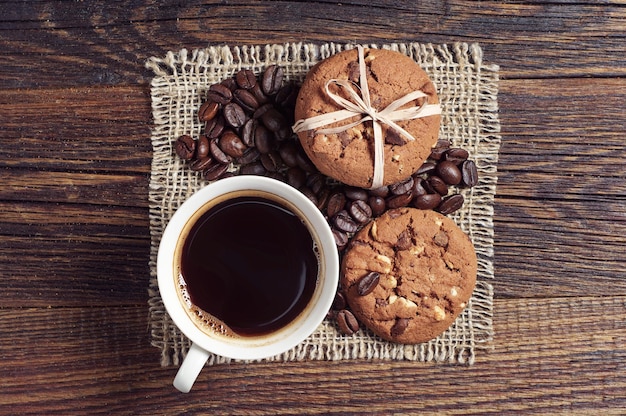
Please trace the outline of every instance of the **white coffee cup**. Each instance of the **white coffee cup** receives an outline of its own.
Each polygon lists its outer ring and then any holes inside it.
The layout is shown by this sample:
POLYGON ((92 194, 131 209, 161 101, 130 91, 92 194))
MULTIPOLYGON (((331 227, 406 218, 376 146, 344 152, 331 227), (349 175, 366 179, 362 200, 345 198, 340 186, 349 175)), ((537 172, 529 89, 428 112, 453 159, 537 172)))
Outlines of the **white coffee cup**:
POLYGON ((173 215, 164 232, 159 247, 157 262, 158 285, 165 308, 176 326, 193 342, 174 380, 174 387, 183 392, 189 392, 211 353, 234 359, 252 360, 266 358, 283 353, 299 344, 315 331, 324 319, 333 302, 337 287, 339 272, 339 260, 334 238, 327 222, 316 206, 298 190, 282 182, 267 177, 244 175, 219 180, 206 186, 191 196, 173 215), (215 201, 231 197, 245 195, 259 195, 279 202, 301 218, 316 243, 319 263, 319 269, 316 286, 310 301, 301 313, 287 325, 269 334, 249 337, 227 337, 199 324, 192 317, 180 291, 178 248, 192 221, 198 218, 198 213, 207 211, 209 207, 215 205, 215 201))

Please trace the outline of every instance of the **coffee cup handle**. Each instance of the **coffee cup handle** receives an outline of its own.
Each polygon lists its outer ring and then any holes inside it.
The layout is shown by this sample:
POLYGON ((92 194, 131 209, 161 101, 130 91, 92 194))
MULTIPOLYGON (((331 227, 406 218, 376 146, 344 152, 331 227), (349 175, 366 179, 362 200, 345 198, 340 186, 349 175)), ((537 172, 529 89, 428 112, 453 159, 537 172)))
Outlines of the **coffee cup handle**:
POLYGON ((193 342, 179 369, 173 383, 175 388, 184 393, 188 393, 191 389, 200 372, 204 366, 209 356, 209 352, 201 348, 194 343, 193 342))

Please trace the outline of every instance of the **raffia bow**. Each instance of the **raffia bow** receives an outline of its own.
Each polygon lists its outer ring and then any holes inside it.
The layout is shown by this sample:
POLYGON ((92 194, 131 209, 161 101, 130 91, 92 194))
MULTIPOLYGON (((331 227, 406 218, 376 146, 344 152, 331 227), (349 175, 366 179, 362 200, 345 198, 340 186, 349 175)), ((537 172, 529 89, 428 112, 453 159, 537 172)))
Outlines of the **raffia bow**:
POLYGON ((384 176, 384 141, 381 124, 385 124, 409 141, 416 140, 411 134, 398 125, 394 121, 408 120, 441 114, 441 108, 439 104, 427 104, 428 95, 419 90, 411 92, 389 104, 384 110, 379 111, 371 105, 370 95, 367 80, 363 46, 358 45, 359 83, 360 97, 353 87, 355 84, 346 80, 332 79, 328 80, 325 85, 326 94, 338 105, 344 109, 296 121, 292 130, 297 133, 314 129, 316 134, 335 134, 349 129, 354 126, 369 121, 373 121, 374 141, 374 171, 371 189, 382 187, 384 176), (358 115, 364 116, 357 121, 333 128, 319 129, 321 127, 348 119, 358 115), (330 91, 330 84, 343 88, 348 95, 349 100, 330 91), (419 98, 427 98, 422 105, 402 108, 405 105, 419 98))

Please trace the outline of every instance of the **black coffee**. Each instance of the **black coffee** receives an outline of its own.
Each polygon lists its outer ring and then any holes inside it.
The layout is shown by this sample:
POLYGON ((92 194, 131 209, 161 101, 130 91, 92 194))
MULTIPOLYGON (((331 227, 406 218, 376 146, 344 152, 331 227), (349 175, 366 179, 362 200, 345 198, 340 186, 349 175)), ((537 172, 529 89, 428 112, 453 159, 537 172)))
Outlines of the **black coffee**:
POLYGON ((274 201, 254 196, 241 196, 220 203, 203 214, 192 227, 182 248, 181 271, 191 302, 197 307, 225 323, 235 334, 246 336, 262 335, 277 330, 293 320, 306 307, 315 289, 319 266, 313 238, 298 216, 274 201))

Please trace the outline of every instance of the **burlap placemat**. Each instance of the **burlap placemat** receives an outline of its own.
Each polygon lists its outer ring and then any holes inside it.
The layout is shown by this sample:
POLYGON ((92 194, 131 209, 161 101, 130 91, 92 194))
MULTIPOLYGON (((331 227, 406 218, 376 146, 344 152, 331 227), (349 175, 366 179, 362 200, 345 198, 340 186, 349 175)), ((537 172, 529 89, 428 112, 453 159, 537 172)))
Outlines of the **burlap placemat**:
MULTIPOLYGON (((488 348, 493 337, 492 320, 493 296, 493 204, 496 186, 496 168, 500 141, 497 97, 498 87, 498 66, 484 63, 481 48, 475 44, 438 45, 411 43, 363 46, 393 49, 408 55, 422 66, 437 87, 442 109, 440 136, 469 151, 478 168, 480 181, 474 188, 462 190, 466 203, 452 217, 474 242, 478 257, 478 283, 467 308, 447 331, 432 341, 417 345, 403 345, 385 342, 364 329, 351 336, 340 335, 333 322, 324 322, 308 339, 288 352, 267 360, 273 361, 367 359, 438 361, 470 364, 474 362, 476 350, 488 348)), ((271 63, 284 67, 287 80, 302 81, 310 68, 319 61, 353 45, 289 43, 276 45, 254 46, 212 46, 202 50, 170 52, 163 58, 150 58, 145 65, 155 73, 151 86, 151 95, 154 126, 152 133, 153 157, 149 192, 151 244, 149 299, 149 315, 152 344, 162 351, 161 365, 179 365, 191 343, 176 327, 170 319, 159 296, 156 274, 156 260, 158 247, 163 230, 176 209, 193 193, 208 183, 201 176, 184 165, 174 153, 173 142, 182 134, 199 135, 202 127, 197 118, 197 110, 209 85, 231 76, 241 68, 248 68, 258 73, 271 63)), ((210 356, 208 364, 216 364, 231 361, 219 356, 210 356)))

